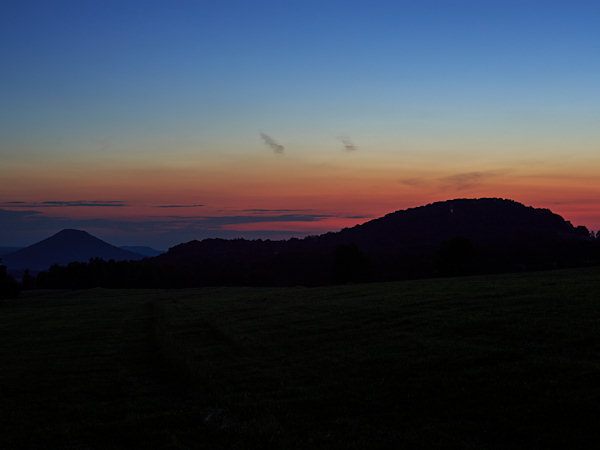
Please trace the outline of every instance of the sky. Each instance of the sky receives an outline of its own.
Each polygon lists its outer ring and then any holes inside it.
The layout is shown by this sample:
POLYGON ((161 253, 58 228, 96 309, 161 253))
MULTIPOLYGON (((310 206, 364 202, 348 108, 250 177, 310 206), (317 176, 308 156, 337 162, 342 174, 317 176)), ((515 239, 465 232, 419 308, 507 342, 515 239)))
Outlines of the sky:
POLYGON ((1 0, 0 13, 0 245, 26 246, 66 228, 83 229, 116 245, 147 245, 162 249, 194 239, 214 237, 285 238, 338 230, 398 210, 453 198, 502 197, 554 211, 576 225, 600 228, 600 1, 325 1, 187 1, 1 0))

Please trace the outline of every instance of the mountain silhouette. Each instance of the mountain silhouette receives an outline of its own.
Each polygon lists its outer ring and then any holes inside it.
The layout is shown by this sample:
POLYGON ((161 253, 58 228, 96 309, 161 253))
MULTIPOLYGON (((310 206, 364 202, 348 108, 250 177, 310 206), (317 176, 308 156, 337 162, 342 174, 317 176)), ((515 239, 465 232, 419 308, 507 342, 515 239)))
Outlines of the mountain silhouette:
POLYGON ((166 253, 150 260, 160 264, 187 268, 194 272, 193 276, 208 283, 227 283, 234 279, 241 284, 264 280, 269 284, 322 284, 340 278, 383 280, 449 274, 460 274, 476 271, 508 271, 523 268, 548 268, 572 263, 572 253, 581 251, 577 244, 590 240, 590 234, 585 227, 576 227, 550 210, 529 207, 512 200, 497 198, 455 199, 398 211, 353 227, 321 235, 283 241, 205 239, 201 241, 193 241, 173 247, 166 253), (368 260, 369 273, 356 276, 351 274, 366 270, 368 260), (338 277, 340 270, 349 273, 338 277))
POLYGON ((244 258, 259 259, 288 251, 313 251, 333 248, 339 245, 352 243, 358 245, 362 250, 389 253, 410 249, 424 250, 437 247, 446 240, 459 236, 467 238, 479 245, 492 245, 497 244, 514 245, 588 238, 590 232, 584 227, 575 227, 569 222, 547 209, 528 207, 515 201, 497 198, 455 199, 394 212, 380 218, 336 232, 330 232, 322 235, 284 241, 206 239, 178 245, 156 259, 168 263, 186 265, 200 260, 215 259, 230 259, 236 256, 244 258))
POLYGON ((501 243, 536 242, 552 240, 574 239, 588 237, 589 233, 585 227, 576 228, 569 222, 547 209, 529 207, 512 200, 497 198, 483 198, 479 199, 454 199, 394 212, 351 228, 345 229, 337 233, 328 233, 317 238, 322 241, 352 241, 364 248, 391 248, 436 245, 443 241, 456 236, 463 236, 478 244, 501 243))
POLYGON ((0 246, 0 257, 13 253, 23 248, 23 247, 4 246, 0 246))
POLYGON ((86 262, 93 258, 101 258, 107 260, 136 260, 143 259, 142 255, 116 247, 84 231, 69 229, 65 229, 46 239, 10 254, 3 256, 3 263, 11 270, 29 269, 34 271, 47 269, 54 264, 67 264, 71 262, 86 262))
POLYGON ((514 201, 496 198, 455 199, 394 212, 354 227, 315 236, 285 240, 208 239, 180 244, 153 258, 112 264, 98 260, 75 267, 58 268, 38 274, 37 287, 130 287, 159 288, 234 285, 321 285, 335 283, 396 280, 438 276, 451 276, 571 267, 600 263, 600 239, 595 239, 584 226, 576 227, 548 209, 533 208, 514 201))
POLYGON ((145 246, 121 246, 120 248, 124 250, 128 251, 147 257, 154 257, 164 253, 164 251, 155 249, 151 247, 145 246))

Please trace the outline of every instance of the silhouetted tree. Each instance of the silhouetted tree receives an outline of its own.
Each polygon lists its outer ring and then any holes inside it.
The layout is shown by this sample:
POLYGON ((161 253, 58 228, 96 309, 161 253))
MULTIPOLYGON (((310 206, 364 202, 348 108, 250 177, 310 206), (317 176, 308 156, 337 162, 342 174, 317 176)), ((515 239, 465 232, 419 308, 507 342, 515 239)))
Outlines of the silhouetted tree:
POLYGON ((368 275, 368 259, 355 243, 342 244, 335 248, 333 255, 333 272, 334 282, 339 283, 367 281, 368 275))
POLYGON ((577 226, 575 230, 576 234, 583 238, 594 238, 594 234, 593 231, 589 231, 585 226, 577 226))
POLYGON ((33 277, 28 269, 27 268, 24 272, 22 279, 21 284, 22 289, 26 290, 29 289, 34 289, 35 287, 36 281, 35 277, 33 277))
POLYGON ((474 261, 475 251, 471 240, 461 236, 458 236, 442 243, 437 253, 437 268, 440 274, 446 276, 466 275, 472 273, 474 265, 474 261))
POLYGON ((530 208, 512 201, 497 199, 459 199, 393 213, 357 226, 321 235, 283 241, 234 239, 208 239, 179 244, 160 256, 139 261, 106 261, 96 258, 84 263, 72 263, 65 266, 55 266, 38 274, 36 288, 83 288, 92 287, 123 288, 179 288, 222 285, 275 286, 304 285, 308 286, 361 281, 385 281, 436 276, 460 275, 581 266, 600 263, 600 233, 592 235, 585 227, 575 227, 550 211, 530 208), (477 242, 476 252, 472 242, 477 242))
POLYGON ((16 298, 19 294, 19 285, 15 279, 7 273, 7 267, 3 265, 0 265, 0 299, 11 298, 16 298))

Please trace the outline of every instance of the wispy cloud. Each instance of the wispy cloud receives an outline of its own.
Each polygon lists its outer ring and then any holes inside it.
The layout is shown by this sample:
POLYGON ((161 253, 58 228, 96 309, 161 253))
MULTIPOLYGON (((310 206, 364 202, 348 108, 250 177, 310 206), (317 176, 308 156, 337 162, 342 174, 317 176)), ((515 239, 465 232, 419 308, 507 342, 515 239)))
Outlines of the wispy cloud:
POLYGON ((283 154, 285 148, 284 146, 277 143, 273 138, 266 134, 262 132, 261 131, 260 136, 266 145, 274 151, 274 153, 279 154, 283 154))
POLYGON ((122 207, 129 206, 128 203, 121 201, 50 201, 34 202, 12 201, 7 202, 0 202, 0 207, 13 208, 46 208, 79 207, 122 207))
POLYGON ((438 179, 445 188, 453 188, 459 190, 467 190, 481 185, 490 179, 503 175, 509 172, 508 170, 496 170, 492 171, 477 171, 460 173, 444 177, 438 179))
POLYGON ((169 223, 174 224, 185 224, 204 229, 210 229, 239 224, 262 223, 293 222, 314 222, 333 217, 332 215, 320 214, 280 214, 276 215, 242 215, 220 216, 168 216, 169 223))
POLYGON ((462 172, 440 177, 429 177, 423 176, 400 179, 399 182, 407 186, 415 188, 428 188, 449 190, 466 190, 474 188, 486 183, 491 179, 505 175, 513 171, 510 169, 500 169, 496 170, 490 170, 478 171, 462 172))
POLYGON ((347 152, 352 152, 358 149, 357 148, 357 147, 348 136, 340 136, 339 139, 342 142, 344 150, 347 152))
POLYGON ((426 179, 422 178, 409 178, 407 179, 403 179, 399 180, 400 182, 401 183, 411 187, 421 187, 425 185, 426 183, 426 179))

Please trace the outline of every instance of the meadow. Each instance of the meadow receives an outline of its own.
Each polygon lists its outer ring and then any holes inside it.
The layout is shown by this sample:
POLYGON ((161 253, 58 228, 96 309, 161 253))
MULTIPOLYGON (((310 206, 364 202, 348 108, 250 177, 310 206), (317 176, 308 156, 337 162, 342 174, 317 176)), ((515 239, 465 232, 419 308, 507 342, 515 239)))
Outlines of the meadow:
POLYGON ((481 449, 594 448, 600 435, 600 267, 532 273, 308 288, 210 288, 171 290, 128 290, 34 291, 0 303, 0 448, 128 449, 135 448, 193 449, 269 449, 466 448, 481 449))

